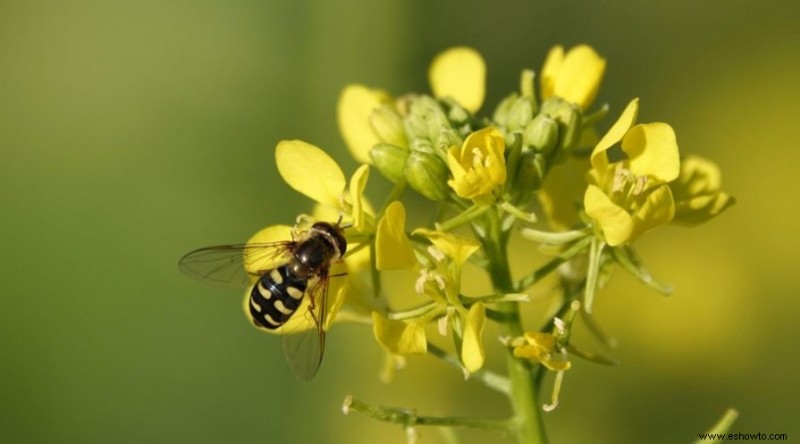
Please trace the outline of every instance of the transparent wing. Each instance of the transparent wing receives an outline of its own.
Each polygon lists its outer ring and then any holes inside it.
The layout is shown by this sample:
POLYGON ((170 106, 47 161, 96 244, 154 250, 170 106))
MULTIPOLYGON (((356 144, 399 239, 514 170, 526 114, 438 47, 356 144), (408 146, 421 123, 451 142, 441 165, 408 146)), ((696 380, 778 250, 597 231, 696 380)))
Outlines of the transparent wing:
POLYGON ((308 381, 314 378, 320 366, 324 352, 325 340, 325 332, 323 328, 327 314, 327 304, 329 277, 326 271, 313 286, 308 289, 305 297, 309 298, 308 309, 301 312, 302 306, 294 315, 297 319, 292 319, 293 322, 298 322, 305 326, 300 332, 283 335, 283 344, 284 354, 292 371, 298 379, 308 381))
POLYGON ((225 286, 244 287, 250 285, 253 279, 258 277, 268 270, 288 261, 288 255, 296 243, 292 241, 282 241, 269 243, 214 246, 200 249, 191 252, 182 257, 179 262, 179 269, 189 276, 206 283, 218 286, 225 286))

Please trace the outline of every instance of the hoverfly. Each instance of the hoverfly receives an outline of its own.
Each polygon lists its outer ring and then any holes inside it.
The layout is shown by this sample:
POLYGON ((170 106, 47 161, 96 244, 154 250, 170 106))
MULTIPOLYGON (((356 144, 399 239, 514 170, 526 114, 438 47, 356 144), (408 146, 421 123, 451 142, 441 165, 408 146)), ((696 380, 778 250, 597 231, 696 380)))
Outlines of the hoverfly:
POLYGON ((324 350, 327 301, 331 264, 341 261, 347 249, 347 243, 340 223, 315 222, 307 231, 293 234, 294 240, 255 244, 227 245, 202 248, 186 254, 179 262, 179 268, 193 278, 215 285, 246 287, 251 285, 245 311, 257 329, 277 330, 291 321, 301 326, 296 333, 282 335, 284 353, 294 374, 301 380, 311 380, 319 368, 324 350), (309 300, 304 306, 308 310, 298 310, 305 299, 309 300), (252 264, 265 264, 259 267, 252 264))

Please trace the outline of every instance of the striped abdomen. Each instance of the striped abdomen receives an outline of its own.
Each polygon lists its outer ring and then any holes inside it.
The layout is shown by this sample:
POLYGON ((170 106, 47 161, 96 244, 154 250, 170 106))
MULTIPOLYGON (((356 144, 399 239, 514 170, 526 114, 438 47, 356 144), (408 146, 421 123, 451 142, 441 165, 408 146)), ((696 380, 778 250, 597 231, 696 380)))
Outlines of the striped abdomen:
POLYGON ((270 329, 275 329, 284 324, 299 307, 307 287, 307 280, 299 279, 291 273, 288 265, 283 265, 261 276, 257 283, 252 288, 249 300, 249 312, 254 323, 259 327, 270 329))

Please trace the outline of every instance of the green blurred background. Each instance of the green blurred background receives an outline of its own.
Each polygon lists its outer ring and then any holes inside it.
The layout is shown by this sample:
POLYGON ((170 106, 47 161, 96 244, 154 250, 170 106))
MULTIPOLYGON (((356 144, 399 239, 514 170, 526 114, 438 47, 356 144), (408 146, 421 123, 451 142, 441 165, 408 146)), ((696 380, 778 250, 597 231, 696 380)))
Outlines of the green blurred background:
MULTIPOLYGON (((210 244, 240 242, 265 225, 291 222, 309 203, 277 179, 272 148, 282 138, 301 138, 328 149, 350 174, 354 167, 336 130, 335 105, 339 90, 350 81, 384 87, 392 92, 427 91, 426 67, 438 50, 466 43, 483 53, 489 68, 489 105, 517 86, 519 69, 539 68, 550 45, 591 43, 609 62, 598 103, 609 102, 615 116, 632 97, 642 97, 640 121, 667 121, 676 129, 681 150, 714 158, 724 171, 724 188, 740 201, 729 213, 697 229, 668 228, 644 237, 638 245, 652 272, 677 288, 673 298, 662 298, 620 272, 598 298, 595 315, 619 341, 620 368, 602 368, 579 361, 567 375, 560 409, 545 416, 553 443, 691 442, 732 405, 742 413, 732 431, 779 433, 798 439, 797 274, 797 171, 800 154, 793 141, 800 118, 800 3, 728 1, 619 2, 347 1, 4 1, 0 3, 0 187, 2 251, 0 258, 0 441, 6 443, 281 442, 404 443, 400 428, 339 412, 347 393, 370 402, 418 408, 421 414, 507 415, 506 401, 429 357, 414 358, 391 386, 377 381, 382 355, 366 327, 342 326, 330 333, 326 359, 318 377, 308 385, 294 380, 283 360, 278 339, 255 332, 242 317, 239 292, 205 287, 178 273, 175 262, 187 250, 210 244)), ((511 441, 508 437, 472 431, 464 442, 511 441)), ((423 442, 441 442, 437 431, 422 428, 423 442)), ((585 349, 600 347, 584 335, 585 349)), ((489 366, 502 367, 501 360, 492 355, 489 366)))

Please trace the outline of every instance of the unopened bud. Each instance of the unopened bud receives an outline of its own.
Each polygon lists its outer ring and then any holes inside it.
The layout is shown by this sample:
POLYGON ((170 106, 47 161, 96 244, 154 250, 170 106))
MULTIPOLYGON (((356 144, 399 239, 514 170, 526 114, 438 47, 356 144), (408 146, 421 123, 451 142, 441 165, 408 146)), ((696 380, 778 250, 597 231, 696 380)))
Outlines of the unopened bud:
POLYGON ((446 165, 442 159, 431 153, 416 151, 412 151, 405 165, 405 176, 409 185, 413 189, 429 199, 436 201, 442 201, 448 197, 448 187, 447 183, 448 175, 448 170, 446 165))
POLYGON ((513 93, 507 97, 500 102, 495 110, 492 118, 495 123, 500 127, 507 127, 509 120, 509 116, 511 109, 516 102, 520 95, 513 93))
POLYGON ((417 96, 411 103, 408 117, 405 120, 405 127, 406 133, 410 141, 414 139, 424 139, 432 141, 436 138, 443 128, 450 128, 450 124, 444 111, 436 100, 428 96, 417 96))
POLYGON ((381 173, 385 177, 394 183, 401 181, 405 176, 405 166, 411 152, 406 148, 386 143, 378 143, 370 150, 369 154, 373 164, 381 173))
POLYGON ((407 147, 408 143, 403 126, 403 121, 399 113, 390 106, 386 105, 382 105, 374 110, 369 118, 370 125, 375 133, 382 142, 402 147, 407 147))
POLYGON ((555 120, 558 125, 559 140, 558 147, 560 150, 569 151, 576 147, 580 139, 582 123, 582 114, 581 109, 578 105, 566 101, 557 97, 551 97, 543 103, 541 113, 555 120))
POLYGON ((526 196, 540 188, 542 180, 544 176, 547 163, 544 154, 525 147, 521 153, 516 173, 513 180, 512 189, 522 196, 526 196))
POLYGON ((531 147, 536 151, 544 154, 548 154, 556 148, 559 134, 557 121, 543 114, 538 114, 525 128, 523 132, 523 140, 524 144, 531 147))
POLYGON ((495 122, 500 126, 511 132, 520 131, 527 126, 533 117, 535 109, 535 105, 532 98, 523 96, 522 98, 516 94, 514 94, 503 100, 495 112, 494 117, 495 122))

